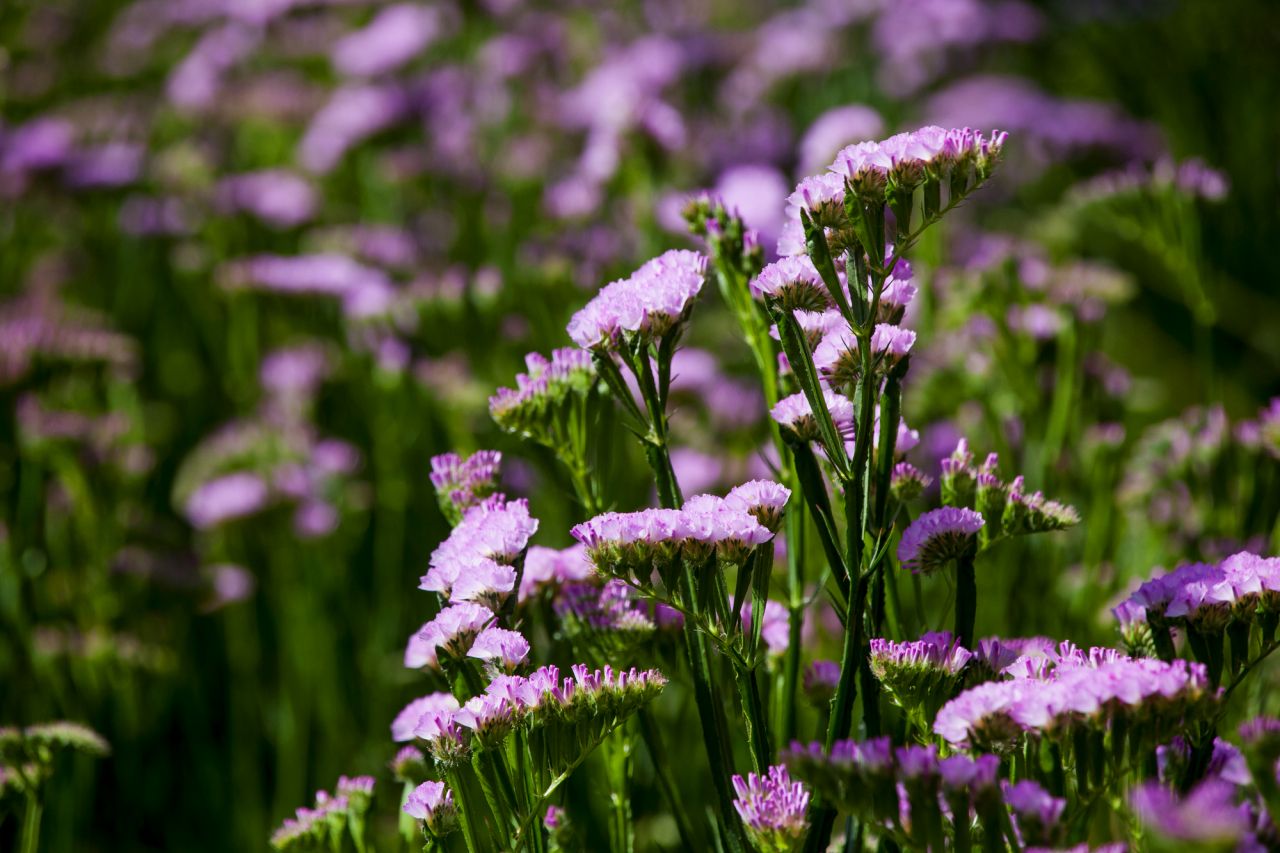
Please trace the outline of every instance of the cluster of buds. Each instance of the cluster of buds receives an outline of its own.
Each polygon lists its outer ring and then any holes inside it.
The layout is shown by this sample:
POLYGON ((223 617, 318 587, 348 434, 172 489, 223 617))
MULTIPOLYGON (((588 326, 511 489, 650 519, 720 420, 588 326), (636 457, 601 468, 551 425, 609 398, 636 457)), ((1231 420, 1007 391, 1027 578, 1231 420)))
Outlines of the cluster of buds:
POLYGON ((322 790, 316 793, 314 806, 298 808, 294 817, 286 819, 270 838, 272 849, 295 851, 341 849, 344 845, 344 838, 349 832, 358 849, 363 847, 364 818, 370 807, 375 783, 374 777, 362 776, 351 778, 343 776, 339 780, 334 794, 322 790))
POLYGON ((603 574, 648 582, 654 569, 671 589, 672 570, 681 558, 702 564, 712 559, 740 565, 753 550, 771 541, 790 494, 789 490, 775 483, 756 481, 737 487, 724 498, 708 495, 693 496, 679 510, 649 509, 631 513, 606 513, 574 527, 570 533, 586 547, 588 559, 603 574))
POLYGON ((523 499, 508 501, 500 494, 495 494, 465 512, 460 522, 432 554, 428 571, 421 579, 420 588, 439 593, 453 603, 471 602, 483 604, 496 612, 500 610, 517 585, 521 561, 530 538, 538 529, 538 521, 530 516, 527 502, 523 499))
POLYGON ((489 411, 494 421, 505 431, 529 438, 548 447, 563 438, 563 428, 576 405, 588 400, 596 391, 598 379, 590 354, 580 349, 562 348, 553 351, 549 359, 537 353, 529 353, 525 359, 527 372, 515 376, 516 388, 500 388, 489 400, 489 411))
POLYGON ((590 743, 592 737, 606 732, 660 693, 667 681, 657 670, 615 670, 609 667, 594 671, 579 663, 571 668, 571 675, 562 678, 556 666, 544 666, 527 675, 496 675, 482 693, 462 704, 441 702, 419 714, 413 736, 426 742, 427 750, 438 766, 448 769, 464 763, 476 748, 496 749, 518 725, 529 731, 531 748, 542 751, 540 757, 564 767, 578 756, 566 756, 566 751, 590 743))
POLYGON ((764 254, 757 231, 747 227, 738 212, 727 207, 722 200, 707 193, 701 193, 688 199, 682 211, 682 215, 691 233, 704 239, 713 256, 726 259, 743 270, 758 270, 763 262, 764 254))
POLYGON ((973 654, 961 646, 950 632, 927 633, 917 641, 899 642, 876 638, 870 641, 869 666, 892 700, 920 723, 933 719, 941 705, 952 696, 963 680, 966 668, 973 654))
POLYGON ((458 524, 466 511, 496 492, 502 456, 500 452, 483 450, 464 458, 455 452, 432 457, 430 478, 442 511, 452 525, 458 524))
MULTIPOLYGON (((864 142, 849 146, 839 152, 830 168, 832 173, 843 178, 847 189, 861 204, 872 205, 892 204, 904 195, 926 185, 926 199, 945 185, 953 204, 983 183, 991 175, 1000 156, 1008 134, 994 130, 989 137, 968 128, 952 129, 929 126, 911 132, 901 133, 879 142, 864 142)), ((926 213, 936 214, 939 209, 935 206, 926 213)))
POLYGON ((53 772, 55 759, 59 753, 66 751, 78 752, 95 757, 102 757, 110 754, 110 747, 106 740, 94 730, 82 724, 68 721, 56 721, 31 725, 24 728, 8 726, 0 727, 0 798, 11 792, 19 793, 25 790, 36 794, 53 772))
POLYGON ((1265 644, 1273 642, 1280 619, 1280 558, 1267 558, 1241 551, 1216 564, 1191 563, 1149 580, 1113 609, 1127 646, 1136 653, 1157 654, 1164 658, 1172 655, 1171 627, 1185 628, 1192 652, 1208 666, 1215 683, 1223 667, 1223 635, 1230 639, 1231 671, 1239 671, 1251 658, 1250 632, 1256 624, 1265 644))
POLYGON ((645 603, 632 587, 617 579, 604 579, 597 575, 593 580, 568 583, 561 586, 552 605, 565 632, 570 636, 585 640, 602 653, 613 653, 632 648, 652 635, 659 624, 676 627, 682 624, 682 616, 667 605, 659 604, 651 606, 645 603))
POLYGON ((940 759, 936 747, 908 746, 895 748, 887 736, 863 741, 837 741, 828 752, 817 742, 806 745, 795 743, 782 756, 787 768, 826 801, 874 825, 908 849, 939 850, 952 847, 945 842, 944 814, 950 819, 950 832, 958 849, 967 849, 971 828, 971 811, 976 811, 984 829, 994 833, 997 840, 1003 836, 1004 805, 999 780, 1000 760, 991 754, 971 758, 960 754, 940 759))
POLYGON ((807 829, 807 816, 810 794, 802 782, 793 782, 784 766, 775 764, 762 774, 750 773, 745 779, 737 774, 731 778, 737 797, 733 802, 752 842, 761 853, 789 853, 799 849, 807 829))
POLYGON ((688 250, 671 250, 647 262, 628 278, 606 285, 587 305, 572 317, 568 326, 568 334, 581 349, 603 354, 644 347, 670 335, 678 336, 704 283, 707 260, 704 256, 688 250))
POLYGON ((999 537, 1065 530, 1080 522, 1079 512, 1069 505, 1046 499, 1042 492, 1026 493, 1023 476, 1018 476, 1006 484, 998 476, 998 455, 990 453, 980 466, 975 466, 973 456, 965 440, 961 439, 953 453, 942 461, 940 482, 942 499, 945 506, 973 508, 993 523, 983 532, 981 544, 984 548, 999 537))

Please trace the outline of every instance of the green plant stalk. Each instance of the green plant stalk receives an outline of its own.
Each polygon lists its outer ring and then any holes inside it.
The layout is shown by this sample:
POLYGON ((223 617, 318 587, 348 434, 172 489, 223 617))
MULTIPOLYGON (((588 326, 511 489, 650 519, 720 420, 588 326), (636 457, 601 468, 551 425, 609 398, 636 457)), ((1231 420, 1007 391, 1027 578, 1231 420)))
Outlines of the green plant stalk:
POLYGON ((606 764, 609 787, 611 848, 616 853, 632 853, 634 846, 633 818, 631 808, 630 785, 633 764, 631 737, 624 724, 615 729, 602 746, 606 754, 606 764))
POLYGON ((477 853, 491 848, 482 843, 478 833, 477 816, 473 810, 474 806, 470 793, 467 789, 462 774, 456 767, 447 771, 445 775, 448 786, 453 793, 457 807, 458 821, 469 853, 477 853))
POLYGON ((965 648, 973 648, 974 631, 977 601, 976 578, 973 553, 956 559, 956 575, 957 585, 955 611, 955 635, 959 644, 965 648))
POLYGON ((735 680, 746 720, 747 732, 754 772, 764 774, 772 762, 772 750, 770 745, 766 714, 755 669, 734 664, 735 680))
MULTIPOLYGON (((733 853, 747 849, 741 822, 736 817, 730 785, 731 761, 724 710, 715 691, 707 637, 690 620, 686 620, 684 628, 685 645, 695 689, 695 697, 714 788, 718 798, 720 826, 733 853)), ((655 476, 660 501, 665 508, 676 509, 683 502, 670 460, 666 439, 665 418, 646 357, 641 363, 631 365, 641 388, 641 393, 650 414, 650 434, 645 444, 646 453, 655 476)), ((681 593, 690 605, 697 601, 697 589, 690 561, 681 560, 681 593)))
POLYGON ((805 504, 799 501, 787 514, 785 519, 787 552, 788 594, 788 646, 784 661, 780 721, 778 727, 780 734, 780 743, 789 744, 797 737, 797 694, 799 687, 802 634, 804 619, 804 595, 803 558, 805 551, 805 504))
POLYGON ((661 735, 650 710, 644 706, 637 713, 642 738, 653 762, 659 785, 670 806, 681 842, 681 850, 695 850, 700 848, 695 843, 696 837, 677 784, 668 764, 666 752, 661 740, 661 735))
MULTIPOLYGON (((869 335, 862 329, 857 337, 861 359, 861 375, 857 391, 858 418, 855 430, 855 448, 847 476, 842 482, 845 497, 847 565, 851 578, 857 576, 856 590, 848 597, 845 619, 845 638, 841 658, 841 671, 825 743, 828 752, 836 740, 848 736, 851 729, 853 708, 857 691, 855 684, 865 663, 865 605, 872 573, 863 569, 863 561, 867 521, 866 508, 868 480, 867 476, 875 402, 877 388, 873 376, 869 335)), ((809 834, 805 840, 805 853, 818 853, 827 847, 837 812, 827 804, 820 803, 815 806, 809 834)), ((877 276, 875 303, 883 286, 885 273, 879 272, 877 276)), ((873 312, 868 321, 875 319, 873 312)))
POLYGON ((31 786, 26 792, 23 819, 20 834, 19 850, 23 853, 39 853, 39 841, 43 806, 40 800, 39 791, 31 786))

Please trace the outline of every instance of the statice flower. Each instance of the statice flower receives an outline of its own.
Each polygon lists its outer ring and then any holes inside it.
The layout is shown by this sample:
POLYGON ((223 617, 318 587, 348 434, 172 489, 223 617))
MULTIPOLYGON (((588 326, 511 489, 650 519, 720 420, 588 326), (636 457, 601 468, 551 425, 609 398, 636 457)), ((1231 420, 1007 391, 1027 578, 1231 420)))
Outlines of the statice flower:
POLYGON ((630 277, 608 284, 582 309, 570 319, 568 334, 583 349, 601 352, 610 352, 637 342, 647 344, 680 330, 689 315, 694 300, 700 292, 705 278, 706 258, 698 253, 684 250, 672 250, 646 263, 630 277))
MULTIPOLYGON (((413 660, 422 660, 421 665, 434 667, 438 665, 438 655, 441 650, 453 658, 460 658, 466 655, 476 637, 494 618, 494 613, 487 608, 475 603, 458 603, 444 608, 416 634, 415 641, 410 642, 410 649, 419 655, 413 660)), ((411 665, 407 651, 406 664, 411 665)))
POLYGON ((869 667, 896 704, 917 716, 921 725, 934 716, 943 703, 951 696, 961 680, 966 666, 973 655, 961 646, 949 632, 926 633, 920 640, 900 643, 878 638, 870 640, 869 667))
POLYGON ((623 647, 652 633, 656 626, 647 609, 632 588, 622 581, 610 579, 601 584, 597 576, 593 581, 565 583, 554 601, 554 610, 570 631, 588 631, 605 633, 608 638, 596 637, 604 644, 611 647, 623 647))
POLYGON ((786 505, 791 495, 790 490, 778 483, 766 480, 753 480, 734 487, 725 497, 725 504, 732 509, 744 511, 751 515, 765 528, 771 532, 776 532, 781 526, 786 505))
POLYGON ((457 828, 457 811, 452 792, 440 781, 426 781, 414 789, 407 798, 403 807, 404 812, 414 819, 421 821, 432 836, 439 838, 447 835, 457 828))
POLYGON ((887 372, 903 359, 907 357, 916 339, 916 333, 912 330, 885 323, 876 324, 871 340, 871 349, 874 354, 880 357, 884 370, 887 372))
MULTIPOLYGON (((804 393, 798 393, 780 400, 771 411, 771 416, 782 427, 784 435, 793 440, 801 442, 811 442, 820 438, 818 423, 804 393)), ((837 430, 847 437, 852 434, 854 419, 853 403, 850 399, 824 387, 823 397, 837 430)))
POLYGON ((496 493, 466 510, 460 522, 432 554, 428 571, 421 580, 420 588, 454 598, 455 585, 462 581, 466 599, 502 599, 514 589, 515 573, 513 566, 526 549, 529 539, 538 529, 538 521, 530 516, 526 500, 508 501, 496 493))
POLYGON ((793 782, 784 766, 775 764, 764 775, 748 774, 747 778, 735 775, 732 780, 737 796, 734 806, 746 827, 751 840, 762 853, 785 853, 798 849, 807 828, 806 818, 809 802, 809 794, 802 782, 793 782))
POLYGON ((422 751, 414 746, 404 746, 398 751, 389 764, 393 777, 398 781, 407 782, 417 785, 427 773, 426 757, 422 751))
POLYGON ((1248 810, 1236 804, 1236 790, 1234 785, 1217 779, 1209 779, 1201 783, 1181 798, 1167 787, 1156 781, 1147 782, 1134 788, 1130 795, 1131 806, 1141 820, 1153 834, 1168 841, 1190 846, 1224 847, 1241 839, 1248 829, 1248 810))
POLYGON ((898 558, 902 565, 915 573, 932 573, 956 560, 971 559, 976 552, 976 536, 986 523, 980 514, 966 508, 944 507, 923 514, 912 522, 903 534, 898 549, 898 558))
POLYGON ((432 711, 455 710, 459 709, 459 702, 451 693, 437 692, 414 700, 402 709, 391 724, 392 739, 396 742, 406 742, 413 739, 420 719, 425 714, 432 711))
MULTIPOLYGON (((771 600, 767 600, 763 611, 761 635, 770 654, 780 655, 786 652, 790 643, 788 610, 781 603, 771 600)), ((752 623, 752 604, 749 600, 743 605, 740 617, 744 629, 749 629, 752 623)))
POLYGON ((819 660, 811 663, 805 670, 802 683, 802 689, 807 699, 818 708, 826 707, 835 696, 840 676, 840 666, 838 662, 830 660, 819 660))
POLYGON ((255 514, 265 508, 270 498, 270 493, 266 482, 256 474, 248 472, 233 472, 205 482, 195 489, 187 500, 185 506, 185 514, 193 526, 199 529, 210 529, 255 514))
POLYGON ((900 502, 908 502, 920 496, 932 482, 932 478, 922 472, 914 466, 907 462, 900 462, 895 465, 891 472, 890 489, 894 498, 900 502))
POLYGON ((1038 784, 1030 780, 1022 780, 1014 784, 1005 783, 1005 800, 1013 814, 1015 822, 1025 845, 1053 846, 1060 843, 1065 828, 1060 824, 1067 800, 1053 797, 1038 784))
POLYGON ((994 130, 989 138, 968 128, 945 130, 934 125, 909 133, 899 134, 881 142, 864 142, 842 149, 831 166, 831 172, 843 178, 862 202, 870 204, 883 204, 890 189, 900 191, 913 189, 926 180, 946 181, 954 199, 972 190, 989 176, 1000 156, 1008 134, 994 130))
POLYGON ((552 351, 550 359, 533 352, 526 356, 527 373, 516 374, 516 388, 500 388, 489 400, 490 413, 496 423, 506 431, 528 436, 544 444, 560 438, 551 430, 560 408, 570 395, 585 397, 596 385, 596 375, 590 354, 579 349, 563 348, 552 351))
POLYGON ((373 77, 393 71, 419 55, 430 43, 441 35, 444 27, 442 7, 427 7, 406 3, 384 7, 364 28, 345 36, 335 44, 331 56, 334 69, 348 77, 373 77))
POLYGON ((813 352, 813 363, 819 374, 835 387, 841 387, 856 384, 861 372, 861 364, 857 339, 851 326, 846 323, 828 332, 813 352))
POLYGON ((836 741, 828 753, 818 741, 805 745, 795 741, 782 754, 782 760, 791 772, 827 801, 862 818, 874 821, 897 821, 900 816, 900 802, 896 776, 897 770, 895 751, 888 736, 860 742, 850 740, 836 741))
POLYGON ((576 544, 568 548, 559 550, 537 545, 530 546, 525 556, 523 573, 518 594, 518 601, 523 603, 544 588, 554 588, 564 584, 588 580, 594 572, 584 545, 576 544))
POLYGON ((430 479, 442 509, 455 525, 467 510, 476 505, 496 491, 499 477, 502 454, 497 451, 482 450, 465 457, 452 452, 432 457, 430 479))
POLYGON ((766 265, 750 283, 751 294, 758 299, 773 299, 780 308, 793 311, 824 312, 832 306, 831 297, 820 275, 807 255, 798 255, 793 257, 784 257, 773 263, 766 265))
POLYGON ((514 671, 527 660, 530 652, 530 645, 527 639, 518 632, 491 626, 480 632, 466 655, 489 663, 495 668, 509 673, 514 671))
POLYGON ((289 171, 280 169, 269 169, 226 177, 220 181, 215 191, 218 208, 228 213, 245 212, 273 228, 284 229, 294 228, 312 219, 319 203, 316 191, 306 179, 289 171))

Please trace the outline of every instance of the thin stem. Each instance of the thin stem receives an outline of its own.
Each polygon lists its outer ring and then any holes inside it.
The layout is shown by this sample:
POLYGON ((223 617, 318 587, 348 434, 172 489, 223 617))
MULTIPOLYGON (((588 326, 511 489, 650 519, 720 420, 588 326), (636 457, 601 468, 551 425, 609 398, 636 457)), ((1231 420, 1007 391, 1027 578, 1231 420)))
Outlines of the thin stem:
POLYGON ((26 794, 23 821, 21 830, 19 850, 23 853, 38 853, 42 813, 42 806, 38 790, 34 788, 29 788, 26 794))
POLYGON ((681 843, 681 849, 690 850, 700 849, 695 843, 695 835, 676 781, 672 774, 662 742, 660 732, 656 725, 651 711, 646 707, 637 711, 641 734, 654 766, 659 785, 669 805, 676 824, 681 843))
POLYGON ((973 641, 977 602, 976 579, 973 555, 967 555, 956 560, 957 582, 955 613, 955 635, 959 644, 965 648, 974 648, 973 641))
POLYGON ((748 740, 755 772, 764 774, 772 761, 772 752, 766 720, 764 706, 755 669, 735 667, 736 681, 746 720, 748 740))
POLYGON ((785 520, 786 530, 788 582, 788 646, 785 659, 781 703, 780 741, 786 745, 795 739, 797 730, 796 719, 802 636, 804 617, 803 558, 805 550, 805 506, 802 502, 788 513, 785 520))

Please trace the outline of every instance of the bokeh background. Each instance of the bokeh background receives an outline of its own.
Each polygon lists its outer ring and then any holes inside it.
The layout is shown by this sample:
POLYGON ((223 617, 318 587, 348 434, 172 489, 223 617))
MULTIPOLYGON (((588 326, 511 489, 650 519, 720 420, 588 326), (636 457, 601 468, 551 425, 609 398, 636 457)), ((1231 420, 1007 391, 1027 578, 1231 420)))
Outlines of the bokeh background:
MULTIPOLYGON (((340 773, 387 773, 390 719, 422 685, 401 663, 405 640, 434 608, 415 585, 446 526, 427 477, 432 454, 494 446, 507 452, 507 491, 531 497, 543 544, 565 546, 575 510, 556 464, 499 433, 488 418, 486 396, 511 381, 526 352, 567 345, 564 322, 595 290, 666 247, 695 245, 679 218, 683 198, 709 188, 737 208, 771 251, 794 183, 822 169, 843 145, 930 123, 1009 130, 1007 161, 993 184, 931 235, 914 260, 922 295, 910 321, 921 333, 905 407, 927 468, 964 436, 1049 494, 1080 506, 1086 523, 1069 535, 1003 546, 982 606, 978 631, 1115 641, 1105 610, 1131 579, 1182 560, 1220 556, 1244 545, 1274 554, 1280 487, 1280 363, 1280 110, 1280 5, 1159 0, 818 0, 803 4, 670 0, 639 3, 303 0, 6 0, 0 14, 0 724, 67 718, 91 724, 114 745, 108 760, 68 759, 47 799, 43 848, 53 851, 265 849, 270 829, 340 773)), ((686 493, 722 488, 764 469, 765 413, 745 349, 709 287, 682 364, 675 461, 686 493)), ((619 491, 636 507, 650 499, 640 465, 618 465, 619 491)), ((394 792, 378 806, 378 831, 395 838, 394 792)), ((15 811, 0 822, 0 849, 15 842, 15 811)))

